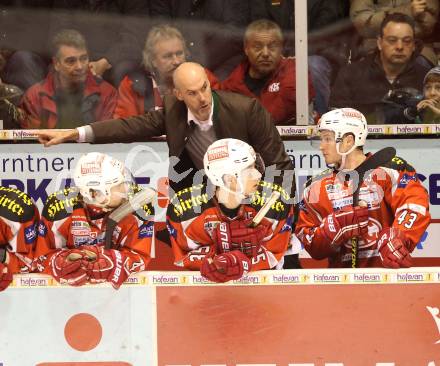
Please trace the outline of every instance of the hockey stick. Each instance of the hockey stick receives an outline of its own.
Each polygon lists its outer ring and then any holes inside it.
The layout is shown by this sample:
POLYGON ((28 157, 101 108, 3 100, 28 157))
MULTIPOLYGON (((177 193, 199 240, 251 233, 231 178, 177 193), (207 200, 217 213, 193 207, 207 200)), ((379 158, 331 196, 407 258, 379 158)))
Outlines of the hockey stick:
MULTIPOLYGON (((37 129, 36 130, 28 129, 13 129, 11 130, 0 130, 0 140, 38 140, 38 136, 36 135, 35 131, 42 131, 37 129)), ((68 129, 52 129, 52 131, 68 131, 68 129)))
POLYGON ((269 197, 254 217, 250 225, 248 226, 252 227, 256 227, 261 221, 265 216, 273 204, 277 201, 280 196, 280 192, 278 191, 273 191, 269 197))
POLYGON ((136 211, 141 208, 146 204, 151 203, 157 195, 157 191, 151 188, 145 188, 138 192, 133 197, 113 211, 108 217, 106 227, 104 242, 105 249, 111 249, 112 245, 112 240, 113 232, 117 224, 125 217, 129 214, 136 211))
MULTIPOLYGON (((352 173, 356 173, 358 177, 357 186, 353 194, 353 207, 358 206, 359 202, 359 197, 360 189, 361 185, 365 178, 365 174, 368 173, 367 178, 373 171, 373 170, 387 163, 392 160, 396 153, 395 148, 391 147, 387 147, 378 151, 366 160, 355 169, 354 169, 352 173)), ((354 236, 351 240, 352 257, 351 255, 352 263, 352 268, 356 268, 357 264, 358 244, 358 238, 354 236)), ((350 175, 350 173, 346 173, 350 175)))

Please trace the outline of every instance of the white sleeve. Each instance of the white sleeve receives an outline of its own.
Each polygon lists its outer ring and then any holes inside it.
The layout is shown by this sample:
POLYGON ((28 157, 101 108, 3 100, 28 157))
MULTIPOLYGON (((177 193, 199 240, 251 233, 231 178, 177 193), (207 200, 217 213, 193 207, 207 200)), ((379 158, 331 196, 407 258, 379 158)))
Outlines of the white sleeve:
POLYGON ((89 142, 93 142, 94 140, 94 135, 93 130, 90 125, 86 125, 86 126, 77 127, 76 129, 77 129, 79 136, 77 142, 82 143, 89 142))

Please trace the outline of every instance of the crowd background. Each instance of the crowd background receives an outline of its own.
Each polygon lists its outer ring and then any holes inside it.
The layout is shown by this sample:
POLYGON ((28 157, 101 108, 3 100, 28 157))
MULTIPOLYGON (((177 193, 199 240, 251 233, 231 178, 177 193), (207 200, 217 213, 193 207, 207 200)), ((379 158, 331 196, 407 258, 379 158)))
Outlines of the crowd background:
MULTIPOLYGON (((1 0, 0 75, 2 82, 0 89, 0 110, 3 128, 50 128, 75 127, 92 121, 125 116, 118 111, 130 105, 126 98, 127 77, 139 82, 147 74, 155 83, 152 89, 140 82, 132 87, 141 86, 141 93, 154 95, 157 89, 159 98, 172 90, 157 62, 159 41, 174 38, 168 32, 157 35, 148 46, 144 43, 151 29, 169 26, 180 33, 174 36, 182 41, 183 55, 173 55, 176 65, 188 59, 201 63, 211 74, 212 87, 230 90, 257 97, 273 116, 274 124, 296 125, 296 94, 303 92, 295 87, 295 69, 304 70, 295 63, 295 0, 145 0, 115 1, 1 0), (55 79, 53 88, 48 79, 59 71, 53 57, 61 55, 54 48, 54 39, 65 30, 75 30, 83 37, 87 54, 86 68, 90 70, 92 87, 83 87, 78 98, 62 89, 55 79), (280 27, 282 35, 266 24, 253 26, 252 38, 245 32, 248 26, 262 19, 270 20, 280 27), (262 57, 266 57, 266 70, 256 74, 262 57), (48 96, 49 106, 35 99, 44 92, 48 96), (154 62, 145 64, 145 53, 149 49, 154 62), (22 96, 33 92, 31 103, 22 96), (59 119, 46 115, 58 113, 65 117, 59 119), (89 98, 97 89, 98 101, 89 98), (263 46, 264 50, 256 50, 255 44, 263 46), (100 102, 100 113, 94 110, 100 102), (90 113, 82 113, 88 108, 90 113)), ((425 74, 437 65, 440 48, 439 0, 307 0, 307 9, 309 89, 307 95, 309 103, 307 123, 315 123, 318 117, 333 107, 355 107, 366 114, 369 123, 433 123, 440 119, 440 87, 440 72, 430 72, 434 77, 431 95, 426 89, 425 74), (394 25, 404 23, 408 27, 383 28, 384 17, 399 13, 403 19, 393 18, 394 25), (391 75, 388 68, 399 64, 397 75, 391 75), (391 54, 391 60, 384 59, 387 48, 391 54), (378 35, 384 47, 377 44, 378 35), (359 80, 356 72, 360 72, 363 80, 359 80), (367 71, 374 65, 375 73, 367 71), (395 53, 404 55, 393 59, 395 53)), ((144 109, 161 108, 156 100, 144 109)))

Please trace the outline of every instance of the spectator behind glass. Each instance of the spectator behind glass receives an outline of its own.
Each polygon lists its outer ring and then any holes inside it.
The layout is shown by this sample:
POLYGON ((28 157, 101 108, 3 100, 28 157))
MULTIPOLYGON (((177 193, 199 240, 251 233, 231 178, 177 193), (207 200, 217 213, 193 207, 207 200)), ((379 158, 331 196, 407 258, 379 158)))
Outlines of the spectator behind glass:
MULTIPOLYGON (((222 89, 243 94, 258 99, 271 115, 276 124, 295 124, 296 110, 296 87, 295 83, 296 73, 296 65, 293 58, 283 58, 282 53, 284 39, 280 27, 270 20, 262 19, 253 22, 247 27, 244 38, 244 52, 247 58, 233 70, 231 74, 222 84, 222 89)), ((314 98, 314 91, 313 86, 309 77, 309 99, 314 98)))
POLYGON ((77 29, 84 35, 88 42, 91 61, 89 65, 95 75, 101 76, 116 87, 126 74, 137 67, 141 60, 140 56, 142 47, 143 38, 149 29, 149 0, 53 0, 54 11, 51 20, 50 31, 52 35, 63 29, 77 29))
POLYGON ((424 79, 424 99, 418 103, 417 110, 422 114, 424 123, 440 123, 440 66, 436 66, 429 71, 426 75, 424 79))
POLYGON ((143 40, 137 36, 146 34, 149 28, 149 23, 146 19, 149 14, 149 2, 142 0, 110 0, 106 1, 70 0, 21 0, 1 1, 6 6, 1 8, 0 18, 2 29, 1 48, 6 47, 11 55, 2 74, 3 81, 19 86, 24 90, 43 79, 47 73, 51 57, 47 42, 62 29, 79 29, 88 41, 91 61, 89 65, 93 73, 104 78, 108 81, 117 85, 127 73, 135 68, 141 61, 140 55, 143 40))
POLYGON ((20 89, 25 90, 45 77, 47 64, 45 59, 47 48, 47 40, 50 39, 49 34, 50 15, 51 15, 52 0, 5 0, 0 2, 0 22, 1 26, 0 49, 0 58, 5 67, 0 67, 2 81, 6 83, 18 86, 20 89))
MULTIPOLYGON (((163 107, 163 96, 172 94, 174 86, 173 81, 173 72, 179 65, 187 60, 188 52, 183 36, 178 29, 167 25, 160 25, 151 29, 147 37, 142 55, 143 57, 143 65, 126 76, 122 81, 119 87, 118 94, 118 100, 114 116, 116 118, 122 118, 142 114, 151 109, 159 109, 163 107)), ((205 70, 211 85, 211 88, 218 89, 219 83, 217 79, 209 70, 205 70)))
MULTIPOLYGON (((316 92, 315 109, 321 114, 327 112, 330 93, 330 85, 340 64, 345 62, 346 54, 340 55, 341 51, 341 30, 351 35, 353 31, 347 29, 347 22, 340 22, 348 17, 348 0, 334 0, 330 1, 320 0, 308 0, 307 5, 308 47, 309 55, 308 60, 311 77, 316 92)), ((266 0, 252 0, 250 8, 250 15, 251 21, 262 19, 272 20, 279 25, 282 30, 285 39, 284 54, 289 55, 295 55, 294 39, 295 17, 294 6, 296 0, 282 0, 278 1, 266 0)))
POLYGON ((117 92, 109 83, 93 75, 89 70, 89 59, 85 38, 76 30, 66 29, 58 33, 52 40, 53 48, 53 68, 44 80, 34 85, 26 91, 21 102, 21 107, 28 116, 22 120, 22 128, 73 128, 97 120, 108 119, 112 117, 117 102, 117 92))
POLYGON ((439 14, 439 4, 438 0, 352 0, 350 8, 350 16, 358 32, 363 38, 362 49, 364 53, 370 53, 374 52, 376 45, 376 38, 383 20, 388 14, 399 13, 405 14, 413 19, 415 30, 415 36, 424 42, 417 61, 423 65, 431 67, 437 64, 438 59, 432 45, 428 40, 433 30, 439 14))
POLYGON ((151 17, 162 18, 161 22, 170 23, 180 29, 186 41, 193 60, 203 65, 222 79, 227 76, 240 60, 241 56, 241 42, 243 30, 248 22, 249 1, 241 0, 150 0, 151 17))
POLYGON ((24 118, 24 114, 23 110, 17 107, 18 104, 23 94, 22 90, 16 86, 11 84, 5 84, 0 79, 0 118, 1 124, 0 129, 16 129, 20 128, 20 120, 24 118))
MULTIPOLYGON (((362 60, 351 64, 341 69, 332 88, 330 103, 330 107, 350 107, 358 109, 366 116, 369 124, 396 123, 404 123, 413 122, 404 113, 407 106, 404 99, 400 104, 391 96, 402 92, 414 97, 421 93, 423 86, 423 79, 429 68, 415 62, 414 20, 406 14, 394 13, 386 16, 382 22, 380 34, 377 40, 377 49, 375 53, 367 56, 362 60), (407 92, 410 87, 411 93, 407 92)), ((414 102, 414 98, 409 98, 410 103, 414 102)))

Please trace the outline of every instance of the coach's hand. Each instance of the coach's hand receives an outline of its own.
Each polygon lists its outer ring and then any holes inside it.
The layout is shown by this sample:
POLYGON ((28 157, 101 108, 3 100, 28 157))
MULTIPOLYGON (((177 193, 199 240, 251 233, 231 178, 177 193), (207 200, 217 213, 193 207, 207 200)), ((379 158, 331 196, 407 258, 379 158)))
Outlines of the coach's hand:
POLYGON ((34 131, 38 137, 38 141, 46 147, 47 147, 70 141, 73 142, 77 141, 79 137, 78 129, 70 129, 66 130, 58 129, 48 129, 46 130, 40 130, 34 131))

